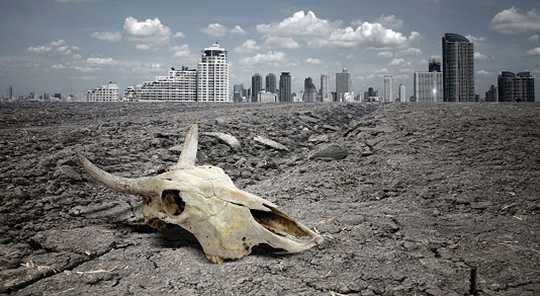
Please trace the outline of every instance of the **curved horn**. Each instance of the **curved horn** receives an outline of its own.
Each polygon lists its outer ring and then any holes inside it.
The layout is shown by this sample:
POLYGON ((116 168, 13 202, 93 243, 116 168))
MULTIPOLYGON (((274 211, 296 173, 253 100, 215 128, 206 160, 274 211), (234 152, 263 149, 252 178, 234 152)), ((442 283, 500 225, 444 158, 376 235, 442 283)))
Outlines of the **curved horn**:
POLYGON ((151 182, 154 179, 151 177, 133 178, 128 178, 116 176, 109 173, 99 168, 91 162, 85 157, 80 154, 78 156, 81 164, 85 171, 90 175, 96 180, 106 185, 112 189, 116 191, 128 193, 133 194, 140 194, 144 195, 153 192, 153 187, 151 182))
POLYGON ((198 124, 193 124, 186 135, 184 142, 182 151, 177 164, 172 167, 173 170, 180 169, 190 168, 195 166, 196 157, 198 146, 198 124))

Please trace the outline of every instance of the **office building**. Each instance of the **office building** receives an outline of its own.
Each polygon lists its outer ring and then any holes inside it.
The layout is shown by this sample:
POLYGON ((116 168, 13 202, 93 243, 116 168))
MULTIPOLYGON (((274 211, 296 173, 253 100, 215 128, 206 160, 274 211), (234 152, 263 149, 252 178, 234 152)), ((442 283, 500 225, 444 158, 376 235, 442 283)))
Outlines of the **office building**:
POLYGON ((13 97, 13 87, 10 85, 8 89, 8 98, 10 101, 13 97))
POLYGON ((229 63, 227 51, 217 43, 216 43, 204 49, 201 54, 201 62, 198 63, 197 72, 197 102, 230 102, 230 63, 229 63))
POLYGON ((336 91, 337 101, 344 101, 345 93, 349 93, 351 90, 352 85, 351 80, 351 76, 347 69, 345 68, 344 68, 341 73, 336 73, 336 91))
POLYGON ((469 102, 475 100, 474 81, 474 45, 466 38, 457 34, 447 33, 442 38, 443 74, 443 94, 444 101, 453 102, 469 102))
POLYGON ((274 94, 277 93, 277 82, 276 75, 272 73, 270 73, 266 75, 265 80, 265 89, 267 92, 274 93, 274 94))
POLYGON ((441 72, 442 70, 441 66, 441 62, 439 59, 435 58, 431 58, 429 62, 429 64, 428 68, 429 72, 441 72))
POLYGON ((282 102, 293 102, 292 97, 292 92, 291 88, 292 84, 292 78, 289 72, 282 72, 280 76, 279 87, 279 101, 282 102))
POLYGON ((274 103, 278 101, 277 98, 277 94, 263 90, 258 93, 257 101, 261 103, 274 103))
POLYGON ((320 97, 319 101, 326 102, 332 101, 329 95, 328 86, 328 76, 324 74, 322 74, 320 78, 320 86, 319 97, 320 97))
POLYGON ((496 89, 495 85, 491 85, 487 92, 485 94, 485 101, 488 102, 493 102, 497 101, 497 87, 496 89))
MULTIPOLYGON (((115 102, 119 100, 119 88, 116 83, 110 82, 109 83, 93 89, 87 91, 86 98, 88 102, 115 102)), ((49 100, 49 95, 44 93, 43 100, 49 100)))
POLYGON ((311 77, 307 77, 304 82, 304 92, 302 97, 302 101, 305 102, 315 102, 317 99, 317 89, 315 85, 314 85, 311 77))
POLYGON ((405 85, 401 84, 399 85, 398 98, 399 102, 401 102, 403 103, 408 101, 406 95, 406 89, 405 85))
POLYGON ((197 69, 190 69, 186 67, 182 67, 179 69, 171 68, 166 76, 157 76, 154 81, 147 81, 142 84, 139 92, 133 93, 138 95, 138 100, 147 101, 169 101, 194 102, 198 99, 197 92, 197 69))
POLYGON ((237 84, 233 85, 233 102, 238 103, 243 101, 243 99, 244 89, 243 84, 237 84))
POLYGON ((384 78, 383 97, 383 102, 392 102, 393 100, 393 80, 392 75, 385 75, 384 78))
POLYGON ((443 72, 414 72, 413 85, 414 97, 416 102, 442 102, 444 93, 443 92, 443 72))
POLYGON ((498 79, 498 101, 501 102, 522 101, 535 102, 535 93, 534 78, 530 72, 521 72, 516 75, 515 73, 504 71, 499 74, 498 79))
POLYGON ((258 94, 262 89, 263 91, 262 84, 262 76, 258 73, 257 73, 253 75, 251 79, 251 92, 252 90, 251 96, 252 94, 251 102, 257 102, 257 98, 258 94))

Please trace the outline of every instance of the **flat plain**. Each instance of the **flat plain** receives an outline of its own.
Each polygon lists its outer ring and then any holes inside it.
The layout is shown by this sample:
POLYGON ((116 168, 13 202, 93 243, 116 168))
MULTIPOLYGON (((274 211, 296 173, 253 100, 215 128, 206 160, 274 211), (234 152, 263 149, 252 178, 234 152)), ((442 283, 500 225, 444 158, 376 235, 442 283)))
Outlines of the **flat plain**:
POLYGON ((314 104, 228 105, 124 103, 99 104, 71 103, 0 104, 0 293, 11 295, 431 295, 540 295, 540 104, 314 104), (81 153, 107 171, 124 176, 149 176, 162 171, 176 162, 184 135, 191 123, 198 123, 200 132, 223 132, 236 136, 243 146, 234 150, 217 139, 200 134, 198 163, 215 165, 224 169, 238 187, 272 201, 291 216, 320 233, 325 239, 323 244, 300 254, 281 255, 268 248, 259 247, 248 257, 218 265, 211 264, 204 256, 196 240, 188 233, 172 226, 160 233, 142 223, 141 198, 114 192, 93 180, 81 170, 75 153, 81 153), (259 134, 287 146, 288 152, 258 144, 252 139, 259 134))

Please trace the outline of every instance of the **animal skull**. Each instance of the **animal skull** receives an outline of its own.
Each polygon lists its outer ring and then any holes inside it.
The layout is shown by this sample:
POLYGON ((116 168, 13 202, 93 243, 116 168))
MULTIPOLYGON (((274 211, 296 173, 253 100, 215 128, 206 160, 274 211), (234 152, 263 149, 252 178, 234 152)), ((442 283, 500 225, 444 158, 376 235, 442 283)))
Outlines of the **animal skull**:
POLYGON ((127 178, 112 175, 100 169, 83 156, 79 156, 82 166, 92 177, 110 187, 114 190, 142 196, 144 204, 143 210, 145 222, 152 227, 159 229, 167 223, 179 225, 194 235, 201 245, 206 256, 213 263, 222 263, 224 259, 237 259, 249 254, 253 246, 260 244, 267 244, 274 248, 281 249, 289 253, 301 252, 323 242, 323 238, 278 209, 276 205, 262 198, 239 189, 235 186, 230 178, 221 168, 207 165, 203 166, 195 166, 198 141, 198 127, 194 123, 187 134, 178 162, 166 172, 153 177, 127 178))

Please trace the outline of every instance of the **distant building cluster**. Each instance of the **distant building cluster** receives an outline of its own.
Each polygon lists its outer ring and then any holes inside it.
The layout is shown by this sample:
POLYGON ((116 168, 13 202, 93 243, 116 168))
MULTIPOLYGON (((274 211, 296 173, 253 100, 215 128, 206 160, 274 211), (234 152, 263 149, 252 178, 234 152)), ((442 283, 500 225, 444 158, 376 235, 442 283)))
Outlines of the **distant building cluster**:
POLYGON ((93 89, 87 91, 86 98, 88 102, 117 102, 120 98, 119 93, 119 89, 118 85, 110 81, 109 83, 93 89))
POLYGON ((502 71, 498 77, 498 102, 511 102, 515 101, 517 102, 521 101, 534 102, 535 98, 535 91, 534 78, 530 72, 521 72, 516 74, 506 71, 502 71))

